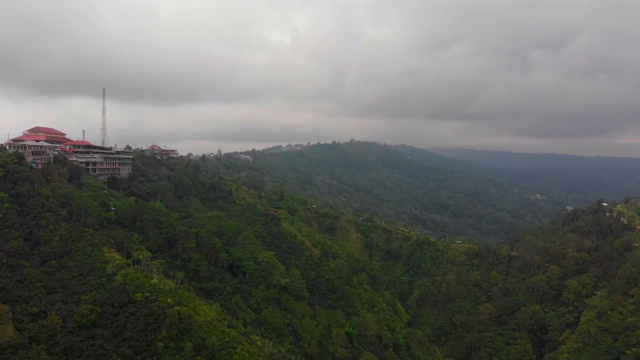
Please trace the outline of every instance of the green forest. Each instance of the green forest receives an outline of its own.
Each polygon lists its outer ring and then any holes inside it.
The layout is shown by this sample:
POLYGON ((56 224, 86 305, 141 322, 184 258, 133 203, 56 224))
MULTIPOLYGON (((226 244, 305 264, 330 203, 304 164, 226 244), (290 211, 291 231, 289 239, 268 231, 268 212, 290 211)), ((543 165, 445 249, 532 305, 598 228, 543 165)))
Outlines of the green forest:
POLYGON ((351 141, 346 143, 330 143, 299 147, 278 147, 261 151, 253 151, 237 156, 231 154, 219 157, 218 171, 242 183, 260 183, 267 187, 279 186, 313 200, 322 205, 341 210, 360 218, 375 219, 401 225, 441 238, 460 236, 486 241, 500 240, 549 219, 567 207, 588 203, 585 199, 565 194, 552 187, 523 185, 503 180, 490 168, 456 160, 415 148, 391 146, 370 142, 351 141))
POLYGON ((135 153, 133 176, 101 183, 61 156, 43 169, 28 168, 21 154, 0 152, 0 359, 552 359, 635 359, 640 357, 640 201, 632 197, 616 202, 600 199, 582 208, 563 210, 567 197, 550 195, 544 200, 513 195, 536 190, 513 188, 506 182, 459 173, 438 166, 424 168, 398 161, 385 147, 350 143, 313 147, 278 158, 254 151, 251 162, 230 155, 160 160, 135 153), (311 169, 324 167, 335 173, 319 179, 311 169), (409 197, 413 198, 414 218, 402 202, 409 197), (374 172, 371 161, 357 161, 373 156, 379 164, 374 172), (300 171, 285 171, 278 161, 300 171), (395 183, 392 191, 379 191, 395 183))
MULTIPOLYGON (((475 164, 480 168, 489 168, 500 177, 516 183, 525 184, 542 184, 579 197, 586 198, 602 197, 621 198, 628 196, 640 196, 640 190, 637 185, 640 180, 640 158, 596 156, 580 156, 548 153, 530 154, 512 152, 447 148, 435 150, 450 160, 456 159, 475 164)), ((426 152, 414 148, 413 152, 426 152)), ((410 147, 403 146, 403 150, 410 147)))

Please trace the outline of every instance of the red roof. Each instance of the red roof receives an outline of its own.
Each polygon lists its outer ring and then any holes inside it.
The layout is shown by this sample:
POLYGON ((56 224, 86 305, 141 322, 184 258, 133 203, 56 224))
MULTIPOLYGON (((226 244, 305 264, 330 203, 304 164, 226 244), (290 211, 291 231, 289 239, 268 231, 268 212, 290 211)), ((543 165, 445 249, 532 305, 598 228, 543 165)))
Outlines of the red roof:
POLYGON ((155 149, 153 150, 157 149, 161 149, 161 147, 156 144, 154 144, 150 146, 149 149, 155 149))
POLYGON ((54 135, 60 135, 65 136, 66 134, 59 131, 53 128, 38 126, 37 126, 25 131, 28 133, 42 133, 54 135))
POLYGON ((47 135, 24 134, 23 135, 10 139, 10 142, 31 141, 45 141, 55 143, 59 143, 66 142, 72 140, 63 136, 63 137, 58 136, 54 137, 47 135))

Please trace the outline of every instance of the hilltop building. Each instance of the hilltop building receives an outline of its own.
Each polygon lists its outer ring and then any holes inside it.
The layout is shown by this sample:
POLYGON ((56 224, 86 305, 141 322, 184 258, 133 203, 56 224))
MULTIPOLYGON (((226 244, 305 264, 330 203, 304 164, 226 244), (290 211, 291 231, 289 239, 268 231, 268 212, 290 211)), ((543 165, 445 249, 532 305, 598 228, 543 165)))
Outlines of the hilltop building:
POLYGON ((126 178, 132 171, 132 151, 131 147, 121 148, 114 148, 95 145, 87 141, 74 141, 67 138, 66 134, 52 128, 37 126, 26 131, 20 136, 8 140, 6 147, 8 151, 18 151, 24 153, 27 161, 31 166, 39 168, 45 164, 53 162, 53 155, 59 153, 65 156, 71 161, 83 167, 91 174, 104 181, 111 176, 126 178))
POLYGON ((155 157, 159 159, 164 159, 175 158, 179 157, 178 150, 163 148, 155 144, 153 144, 148 148, 143 150, 143 151, 146 155, 155 157))
POLYGON ((61 152, 71 161, 83 167, 91 174, 102 180, 106 180, 111 176, 126 178, 131 173, 132 165, 132 152, 124 149, 117 149, 95 145, 87 141, 73 141, 62 144, 61 152))
POLYGON ((9 142, 6 146, 7 150, 11 152, 17 151, 23 153, 28 164, 33 167, 38 168, 42 168, 45 164, 53 162, 53 156, 57 151, 58 145, 46 142, 46 141, 30 141, 9 142))
POLYGON ((67 138, 65 133, 63 133, 53 128, 37 126, 23 132, 23 135, 14 138, 9 140, 9 143, 16 143, 29 141, 46 142, 52 144, 62 144, 73 140, 67 138))
POLYGON ((120 159, 120 177, 126 178, 132 173, 133 169, 133 149, 129 146, 125 146, 125 148, 118 148, 117 145, 113 149, 117 155, 120 159))

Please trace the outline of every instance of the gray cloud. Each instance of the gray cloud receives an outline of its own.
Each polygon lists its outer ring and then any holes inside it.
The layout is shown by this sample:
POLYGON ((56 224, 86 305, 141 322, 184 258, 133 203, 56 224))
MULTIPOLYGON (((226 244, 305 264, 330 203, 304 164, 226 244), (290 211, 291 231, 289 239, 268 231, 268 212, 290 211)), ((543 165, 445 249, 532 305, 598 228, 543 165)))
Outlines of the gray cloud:
POLYGON ((640 3, 633 2, 505 1, 283 1, 269 4, 262 2, 196 1, 153 3, 122 1, 68 1, 54 2, 28 1, 0 2, 0 98, 9 105, 0 108, 0 116, 11 116, 8 132, 29 127, 27 114, 43 115, 51 123, 77 128, 100 120, 97 109, 102 86, 108 88, 111 135, 134 143, 133 134, 147 137, 139 142, 169 139, 183 143, 209 141, 259 143, 309 141, 319 137, 338 139, 363 138, 428 145, 446 138, 453 146, 468 143, 510 146, 542 140, 547 148, 567 149, 566 141, 578 143, 583 138, 603 138, 614 146, 621 135, 640 138, 638 130, 640 83, 640 33, 635 14, 640 13, 640 3), (62 117, 61 111, 91 116, 91 121, 62 117), (71 106, 86 106, 81 110, 72 110, 71 106))

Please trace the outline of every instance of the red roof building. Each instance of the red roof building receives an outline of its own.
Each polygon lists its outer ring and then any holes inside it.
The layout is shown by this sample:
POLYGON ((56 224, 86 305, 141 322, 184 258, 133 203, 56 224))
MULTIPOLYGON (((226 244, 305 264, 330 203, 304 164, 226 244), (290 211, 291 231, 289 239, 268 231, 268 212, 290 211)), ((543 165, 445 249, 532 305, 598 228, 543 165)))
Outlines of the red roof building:
POLYGON ((155 157, 159 159, 162 159, 175 158, 179 157, 178 150, 163 148, 157 145, 158 144, 153 144, 148 148, 143 150, 146 155, 155 157))
POLYGON ((131 153, 124 153, 119 149, 115 149, 108 147, 97 146, 87 141, 70 141, 62 144, 61 150, 69 160, 85 168, 87 172, 95 176, 101 180, 107 180, 110 176, 121 177, 127 177, 131 171, 131 153))
POLYGON ((59 130, 53 128, 47 127, 37 126, 27 130, 26 131, 26 132, 37 133, 42 133, 65 136, 66 134, 59 131, 59 130))
POLYGON ((53 162, 53 155, 56 153, 58 145, 53 144, 43 141, 23 141, 19 142, 13 142, 7 143, 6 148, 11 152, 21 152, 25 155, 25 159, 30 166, 37 168, 41 168, 46 164, 53 162))
POLYGON ((74 141, 67 138, 65 133, 49 127, 36 126, 23 132, 23 135, 9 140, 6 145, 8 151, 18 151, 24 153, 27 161, 31 166, 40 168, 53 161, 54 154, 62 154, 71 161, 85 168, 87 172, 102 180, 106 180, 111 176, 127 178, 132 171, 132 150, 99 146, 83 140, 74 141))
POLYGON ((37 126, 23 132, 23 135, 14 138, 9 140, 10 143, 15 143, 29 141, 42 141, 47 142, 53 144, 60 144, 72 141, 66 137, 66 134, 59 131, 53 128, 37 126))

